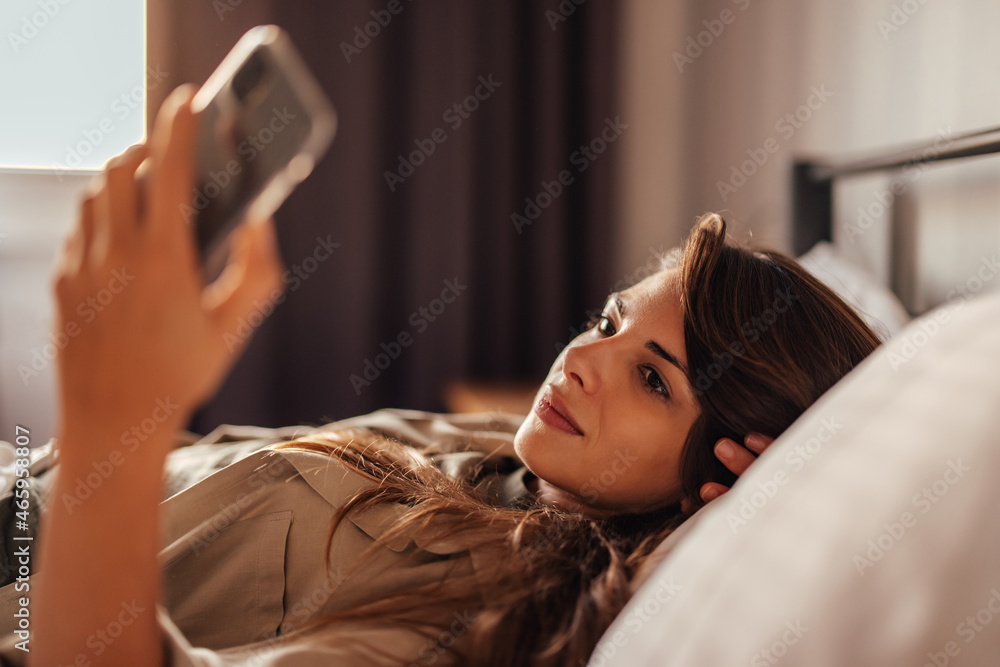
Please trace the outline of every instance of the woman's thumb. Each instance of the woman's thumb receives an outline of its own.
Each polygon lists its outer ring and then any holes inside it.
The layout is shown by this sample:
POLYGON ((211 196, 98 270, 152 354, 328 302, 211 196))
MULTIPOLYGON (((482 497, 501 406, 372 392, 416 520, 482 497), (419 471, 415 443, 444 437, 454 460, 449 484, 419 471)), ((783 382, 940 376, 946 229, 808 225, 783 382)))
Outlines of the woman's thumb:
POLYGON ((285 289, 282 279, 284 268, 279 254, 273 219, 262 221, 246 221, 234 236, 232 242, 230 259, 224 271, 206 293, 207 305, 213 312, 217 323, 223 331, 232 331, 240 320, 256 325, 272 312, 276 301, 285 289), (253 312, 258 312, 258 317, 250 317, 253 312))

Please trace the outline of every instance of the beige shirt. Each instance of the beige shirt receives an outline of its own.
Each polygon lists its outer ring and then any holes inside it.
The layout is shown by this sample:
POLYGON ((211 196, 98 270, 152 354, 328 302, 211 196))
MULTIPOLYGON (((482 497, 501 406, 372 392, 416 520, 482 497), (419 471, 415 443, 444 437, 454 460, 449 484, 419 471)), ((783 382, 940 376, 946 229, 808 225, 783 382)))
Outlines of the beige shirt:
MULTIPOLYGON (((419 537, 385 540, 371 553, 369 549, 406 507, 389 503, 353 515, 334 535, 329 560, 323 560, 334 515, 345 502, 374 482, 325 455, 304 451, 270 449, 268 445, 308 433, 363 426, 422 448, 432 443, 450 452, 432 459, 448 474, 460 475, 479 465, 488 473, 484 492, 503 505, 531 501, 525 485, 525 471, 513 452, 513 436, 522 418, 509 415, 440 415, 411 411, 385 410, 314 429, 305 426, 282 429, 223 427, 171 455, 167 475, 168 498, 162 503, 162 542, 163 602, 157 609, 139 609, 125 600, 118 619, 94 619, 95 633, 79 651, 88 660, 98 655, 130 619, 145 613, 157 613, 164 640, 166 665, 349 665, 448 664, 445 647, 460 643, 475 610, 428 610, 449 630, 431 639, 411 633, 349 624, 330 625, 318 631, 301 632, 303 625, 317 615, 377 599, 410 587, 441 580, 449 572, 486 572, 488 566, 458 544, 425 544, 419 537)), ((12 632, 18 594, 12 585, 0 589, 0 631, 12 632)), ((22 664, 26 654, 13 647, 18 638, 8 634, 0 647, 2 664, 22 664)), ((31 576, 35 587, 42 573, 31 576)))

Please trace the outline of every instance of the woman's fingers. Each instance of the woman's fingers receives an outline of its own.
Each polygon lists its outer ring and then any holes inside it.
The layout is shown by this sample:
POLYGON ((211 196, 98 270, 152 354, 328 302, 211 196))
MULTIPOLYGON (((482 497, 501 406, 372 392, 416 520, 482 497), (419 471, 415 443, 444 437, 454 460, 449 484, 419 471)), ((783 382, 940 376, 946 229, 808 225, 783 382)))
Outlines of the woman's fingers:
POLYGON ((707 503, 712 501, 728 491, 728 487, 718 483, 712 482, 708 482, 701 487, 700 491, 700 495, 703 501, 707 503))
POLYGON ((194 248, 194 231, 184 223, 183 206, 190 206, 194 175, 195 142, 198 123, 198 119, 190 107, 195 88, 191 86, 182 86, 171 93, 163 105, 158 115, 151 142, 152 170, 151 189, 147 219, 149 239, 156 245, 163 244, 169 248, 168 253, 182 252, 188 254, 190 262, 196 263, 194 248))
POLYGON ((55 288, 57 296, 61 298, 69 296, 77 285, 81 271, 87 258, 88 248, 92 242, 95 195, 91 194, 84 197, 81 202, 78 221, 63 243, 57 262, 55 288))
POLYGON ((122 154, 109 160, 104 172, 92 182, 89 191, 81 201, 77 224, 65 241, 57 265, 57 291, 63 294, 88 289, 84 282, 107 267, 108 262, 117 263, 120 256, 127 255, 136 228, 136 186, 134 180, 135 171, 145 155, 144 146, 134 146, 122 154))
MULTIPOLYGON (((756 433, 745 436, 745 448, 738 445, 734 441, 727 438, 720 439, 716 444, 715 453, 718 459, 732 472, 738 476, 743 474, 755 460, 757 456, 764 452, 775 439, 756 433)), ((707 503, 728 491, 728 487, 715 482, 708 482, 701 487, 700 494, 703 501, 707 503)))
POLYGON ((723 438, 717 442, 715 449, 715 453, 718 459, 732 472, 737 475, 742 475, 749 466, 756 460, 756 456, 745 448, 738 445, 733 441, 727 438, 723 438))
POLYGON ((106 185, 102 190, 104 212, 107 216, 106 222, 113 242, 125 241, 133 239, 138 224, 139 204, 139 186, 136 182, 136 171, 147 155, 148 151, 144 145, 136 145, 131 147, 122 154, 109 161, 105 175, 106 185))
POLYGON ((746 436, 745 441, 745 446, 751 451, 758 455, 762 454, 774 441, 774 439, 757 433, 753 433, 746 436))
POLYGON ((255 322, 263 319, 274 309, 274 302, 283 290, 282 276, 283 266, 278 249, 273 219, 262 221, 246 221, 234 233, 229 262, 219 278, 205 290, 204 303, 225 338, 230 341, 227 345, 232 353, 238 350, 224 332, 233 333, 238 327, 240 320, 255 322), (260 317, 250 317, 255 310, 260 317))

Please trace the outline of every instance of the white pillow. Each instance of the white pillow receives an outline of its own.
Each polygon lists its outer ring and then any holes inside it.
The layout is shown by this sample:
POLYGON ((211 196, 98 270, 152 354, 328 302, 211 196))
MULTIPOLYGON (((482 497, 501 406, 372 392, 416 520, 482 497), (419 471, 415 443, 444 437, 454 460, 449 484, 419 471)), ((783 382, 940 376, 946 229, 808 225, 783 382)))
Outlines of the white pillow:
POLYGON ((601 640, 589 663, 594 666, 685 665, 809 665, 894 666, 995 665, 1000 654, 1000 305, 999 295, 957 304, 914 322, 820 399, 751 468, 727 494, 704 509, 704 516, 653 573, 601 640))
POLYGON ((897 296, 867 271, 849 259, 833 244, 822 240, 797 260, 800 264, 839 295, 843 299, 858 311, 870 326, 885 340, 899 332, 911 319, 897 296))

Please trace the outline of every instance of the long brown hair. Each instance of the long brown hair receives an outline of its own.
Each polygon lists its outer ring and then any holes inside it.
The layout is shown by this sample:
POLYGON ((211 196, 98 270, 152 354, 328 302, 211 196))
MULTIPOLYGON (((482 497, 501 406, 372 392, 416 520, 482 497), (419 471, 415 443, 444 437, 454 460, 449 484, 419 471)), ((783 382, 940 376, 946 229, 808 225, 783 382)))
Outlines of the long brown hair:
POLYGON ((714 456, 713 446, 723 436, 741 443, 748 432, 776 438, 818 398, 880 344, 878 337, 856 312, 827 287, 786 255, 771 251, 756 252, 726 244, 726 223, 720 215, 706 214, 690 233, 684 254, 682 272, 685 344, 691 380, 702 411, 689 433, 682 459, 681 477, 685 493, 697 499, 699 488, 705 481, 717 481, 730 487, 736 478, 714 456))
POLYGON ((412 666, 449 659, 460 664, 500 666, 529 665, 548 666, 585 664, 597 642, 630 597, 633 578, 656 546, 701 504, 699 489, 706 481, 733 482, 733 475, 716 460, 712 447, 721 436, 741 441, 751 431, 776 438, 817 398, 880 344, 878 338, 852 309, 789 258, 774 252, 757 252, 726 244, 726 224, 719 215, 706 215, 695 226, 684 248, 681 275, 685 340, 689 371, 702 413, 688 434, 681 460, 682 486, 688 501, 647 513, 594 518, 537 504, 526 509, 498 507, 476 495, 470 481, 449 478, 407 446, 370 433, 345 433, 312 437, 283 445, 326 453, 377 482, 347 503, 335 518, 330 538, 348 515, 385 502, 399 502, 412 508, 384 537, 418 534, 426 541, 446 540, 485 556, 477 561, 491 563, 489 572, 457 571, 445 580, 323 617, 318 623, 362 622, 416 632, 431 642, 445 632, 454 612, 473 610, 475 621, 458 636, 413 659, 412 666))

